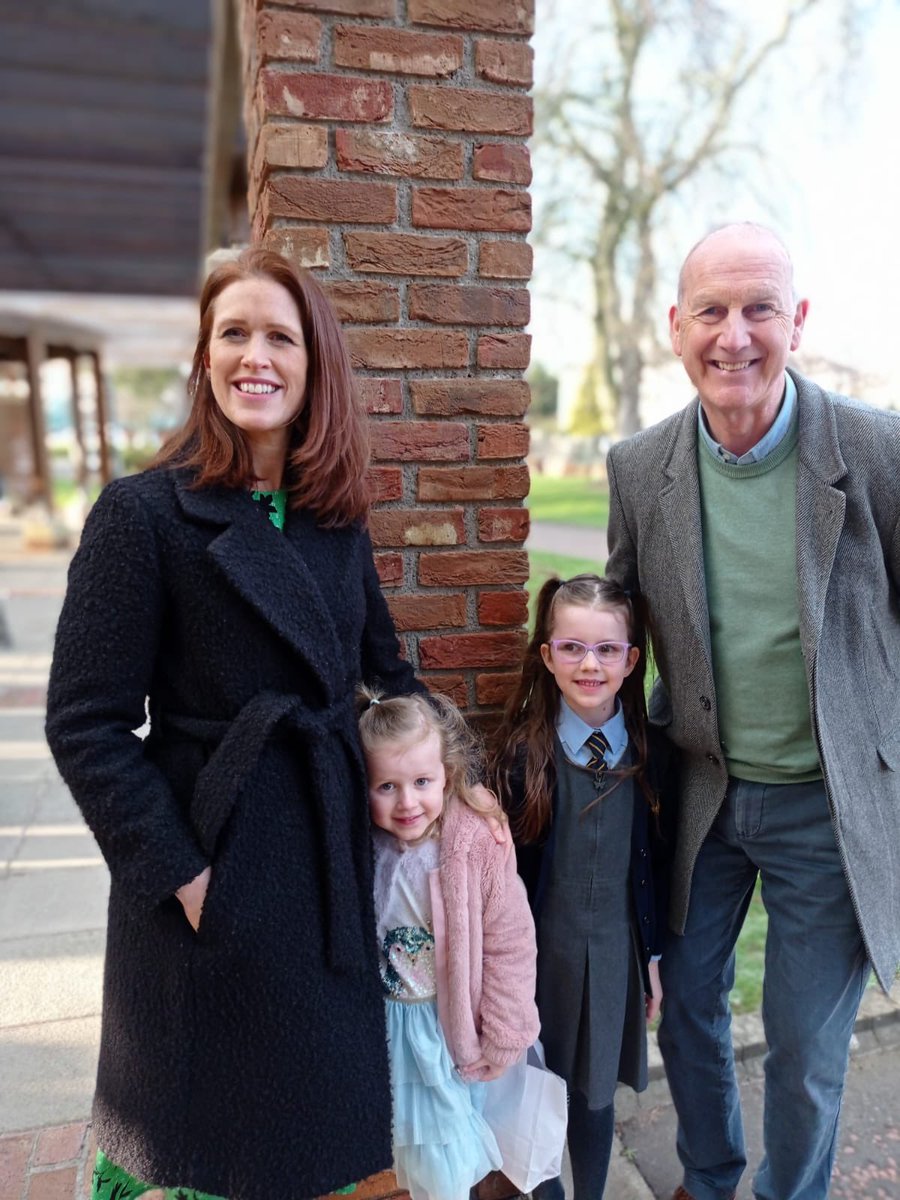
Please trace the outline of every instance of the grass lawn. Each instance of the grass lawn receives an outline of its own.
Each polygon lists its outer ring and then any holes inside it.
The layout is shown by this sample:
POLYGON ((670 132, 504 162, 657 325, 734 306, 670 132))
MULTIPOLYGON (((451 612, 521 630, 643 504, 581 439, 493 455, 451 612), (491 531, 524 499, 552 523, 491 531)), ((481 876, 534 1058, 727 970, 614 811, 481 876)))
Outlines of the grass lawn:
MULTIPOLYGON (((54 479, 52 485, 54 502, 57 507, 64 507, 79 495, 79 488, 74 480, 66 478, 54 479)), ((93 503, 99 494, 100 486, 95 483, 90 483, 87 488, 89 501, 93 503)))
POLYGON ((608 521, 609 498, 605 483, 575 477, 555 478, 535 473, 531 478, 531 488, 526 503, 533 521, 554 522, 594 528, 606 528, 608 521))
MULTIPOLYGON (((737 946, 736 982, 731 994, 731 1006, 734 1013, 757 1012, 761 999, 767 917, 757 885, 737 946)), ((575 558, 544 552, 533 551, 529 553, 530 575, 527 587, 529 595, 529 632, 533 629, 533 610, 537 592, 546 579, 556 575, 562 578, 585 572, 602 572, 604 564, 597 561, 575 558)), ((550 481, 555 484, 576 482, 568 480, 550 481)), ((541 519, 533 508, 532 519, 541 519)), ((553 520, 569 518, 544 517, 553 520)))
POLYGON ((737 945, 737 958, 735 984, 731 994, 731 1008, 734 1013, 744 1013, 758 1011, 761 1002, 764 967, 764 954, 767 925, 767 915, 761 899, 759 883, 757 883, 737 945))

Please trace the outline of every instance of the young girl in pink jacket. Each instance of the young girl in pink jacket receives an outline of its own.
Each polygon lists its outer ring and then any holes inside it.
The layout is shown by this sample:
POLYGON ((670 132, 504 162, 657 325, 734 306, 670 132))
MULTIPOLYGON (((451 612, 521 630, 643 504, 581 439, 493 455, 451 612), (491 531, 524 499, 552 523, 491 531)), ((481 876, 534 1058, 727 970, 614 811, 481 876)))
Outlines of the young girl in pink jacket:
POLYGON ((459 711, 445 698, 411 695, 389 698, 363 691, 367 703, 360 720, 375 844, 375 906, 391 1065, 394 1165, 399 1184, 416 1200, 468 1200, 470 1187, 503 1163, 494 1137, 481 1114, 485 1083, 499 1077, 536 1039, 540 1028, 535 1001, 536 953, 534 924, 511 844, 498 845, 486 817, 500 817, 499 805, 488 808, 471 782, 472 738, 459 711))

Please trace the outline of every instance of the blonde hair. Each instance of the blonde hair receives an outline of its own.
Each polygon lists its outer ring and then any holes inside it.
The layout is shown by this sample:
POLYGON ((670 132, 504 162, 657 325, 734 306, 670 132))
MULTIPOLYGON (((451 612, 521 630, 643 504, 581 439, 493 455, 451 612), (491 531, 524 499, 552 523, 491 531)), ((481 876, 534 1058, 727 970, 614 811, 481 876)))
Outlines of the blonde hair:
MULTIPOLYGON (((385 746, 410 745, 437 733, 440 744, 440 754, 446 777, 444 804, 451 794, 481 815, 505 820, 501 806, 492 792, 487 805, 482 798, 483 790, 475 791, 481 759, 479 742, 460 711, 448 697, 438 694, 427 695, 416 693, 390 697, 375 689, 362 685, 356 689, 360 708, 359 725, 361 745, 367 754, 385 746)), ((439 835, 442 815, 423 833, 423 838, 439 835)))

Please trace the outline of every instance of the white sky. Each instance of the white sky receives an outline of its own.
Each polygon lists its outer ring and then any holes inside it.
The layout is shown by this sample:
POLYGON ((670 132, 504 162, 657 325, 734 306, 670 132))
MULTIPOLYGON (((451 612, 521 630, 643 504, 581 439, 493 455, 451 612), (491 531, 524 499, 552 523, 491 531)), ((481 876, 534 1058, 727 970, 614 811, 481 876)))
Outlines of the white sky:
MULTIPOLYGON (((789 52, 781 51, 768 116, 746 120, 740 135, 759 144, 770 167, 765 206, 739 182, 732 197, 710 196, 710 212, 686 215, 677 258, 713 223, 733 219, 755 219, 778 228, 793 253, 798 291, 811 301, 802 350, 888 378, 896 401, 900 403, 900 370, 897 365, 898 298, 895 289, 900 278, 900 76, 900 6, 892 0, 882 0, 872 5, 862 59, 848 83, 835 77, 830 102, 804 82, 815 77, 819 63, 835 54, 831 28, 822 23, 834 16, 835 0, 826 0, 821 22, 814 16, 794 35, 789 52)), ((585 294, 581 310, 543 299, 542 255, 536 245, 533 283, 532 360, 558 371, 578 357, 577 348, 589 345, 585 294)), ((541 36, 541 5, 549 0, 539 0, 535 44, 538 72, 546 49, 541 36)), ((668 295, 658 314, 658 333, 665 336, 668 295)), ((661 276, 674 293, 675 265, 661 276)))

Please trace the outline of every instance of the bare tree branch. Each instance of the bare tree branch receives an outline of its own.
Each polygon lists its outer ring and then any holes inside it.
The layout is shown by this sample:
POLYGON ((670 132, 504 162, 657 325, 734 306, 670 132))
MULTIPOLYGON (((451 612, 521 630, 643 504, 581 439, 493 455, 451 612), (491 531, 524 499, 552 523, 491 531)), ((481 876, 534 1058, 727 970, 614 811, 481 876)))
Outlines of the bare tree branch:
MULTIPOLYGON (((556 255, 588 266, 594 294, 595 373, 618 415, 620 433, 636 430, 641 379, 657 284, 655 237, 662 207, 704 171, 758 158, 758 147, 735 133, 733 126, 738 106, 810 11, 824 6, 824 0, 787 0, 776 27, 754 43, 733 7, 710 0, 608 0, 592 30, 590 71, 578 66, 576 50, 587 34, 580 25, 568 51, 555 55, 553 79, 545 79, 536 94, 536 167, 543 161, 552 175, 551 198, 540 205, 535 239, 553 244, 556 255), (663 92, 653 75, 662 68, 673 81, 663 92), (563 230, 570 246, 564 251, 557 242, 563 230)), ((862 0, 841 0, 842 13, 851 13, 862 0)))

